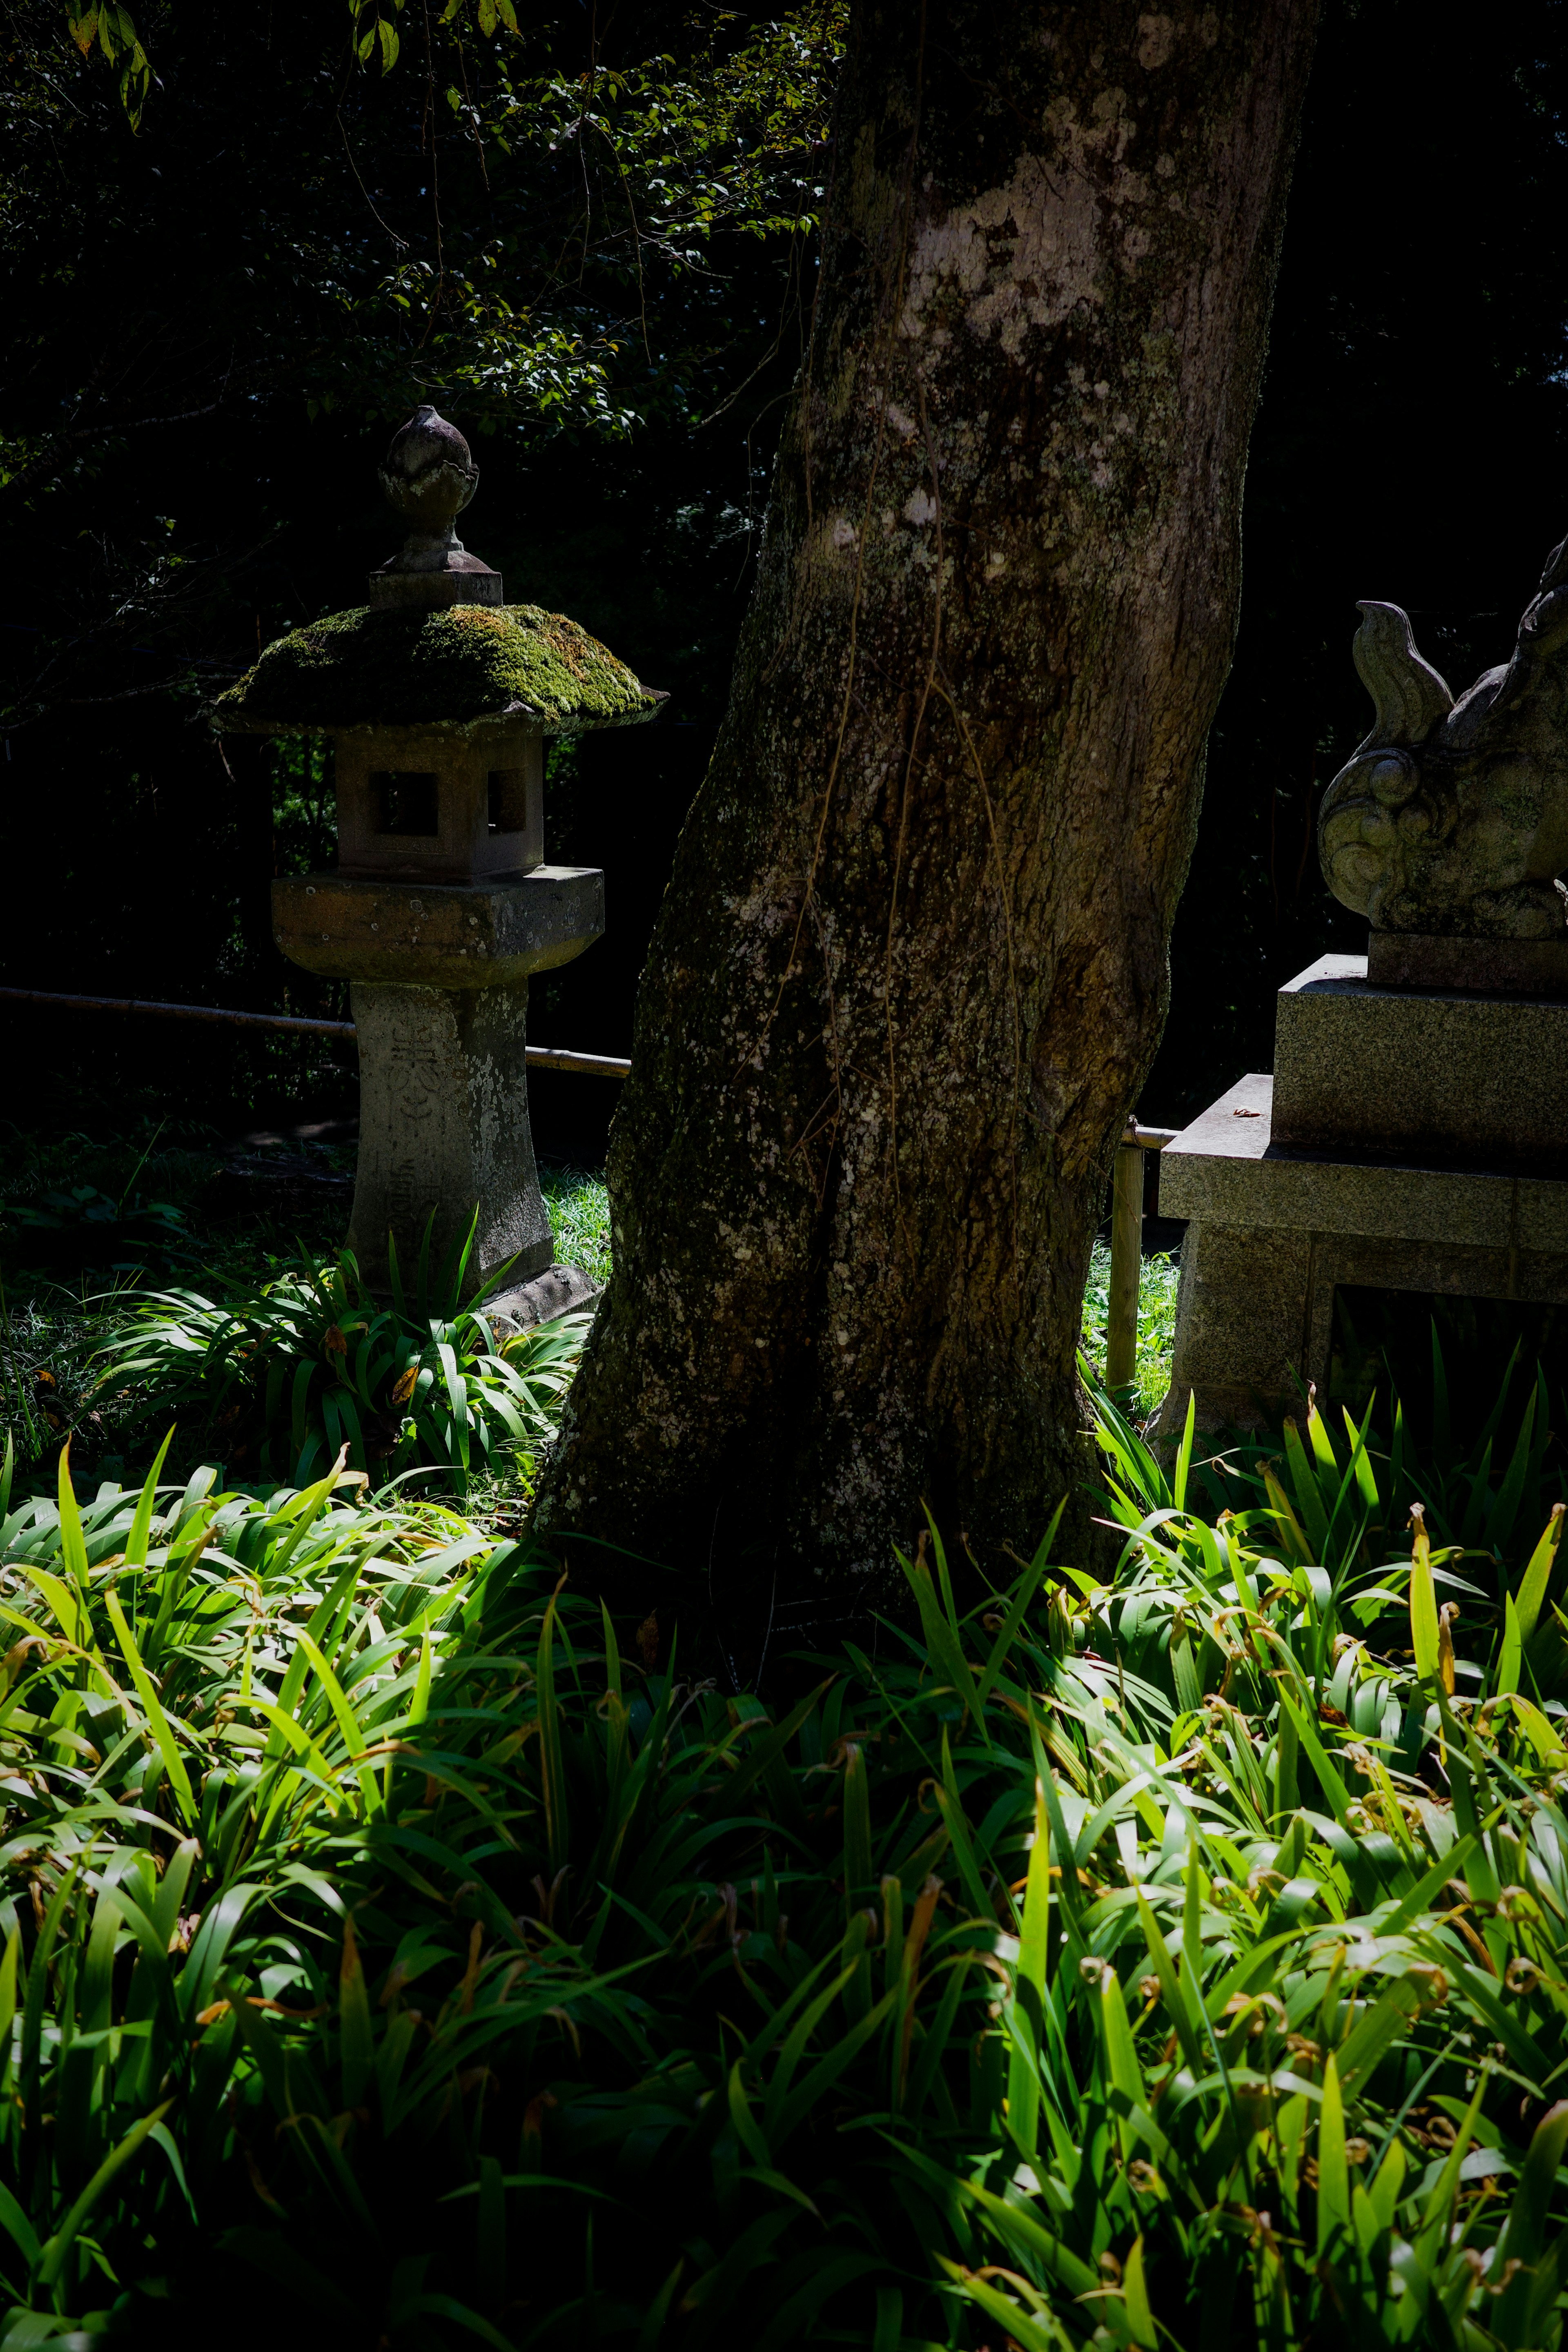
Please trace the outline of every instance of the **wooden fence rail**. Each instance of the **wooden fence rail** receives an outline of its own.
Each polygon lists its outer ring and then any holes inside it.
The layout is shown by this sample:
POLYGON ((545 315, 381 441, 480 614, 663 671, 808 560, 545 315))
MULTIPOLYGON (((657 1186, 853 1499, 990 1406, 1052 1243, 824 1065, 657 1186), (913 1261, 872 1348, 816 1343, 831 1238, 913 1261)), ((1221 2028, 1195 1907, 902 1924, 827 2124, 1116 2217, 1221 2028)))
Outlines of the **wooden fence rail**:
MULTIPOLYGON (((1107 1385, 1112 1391, 1129 1385, 1135 1376, 1137 1324, 1142 1250, 1143 1152, 1162 1150, 1178 1131, 1142 1127, 1131 1120, 1115 1154, 1112 1204, 1106 1370, 1107 1385)), ((121 997, 70 994, 0 986, 0 1001, 59 1009, 146 1016, 347 1039, 355 1037, 355 1024, 121 997)), ((525 1049, 528 1066, 618 1079, 629 1075, 630 1059, 530 1045, 525 1049)))
MULTIPOLYGON (((6 986, 0 988, 0 1002, 25 1003, 60 1009, 141 1015, 350 1039, 357 1034, 353 1023, 181 1004, 153 1000, 57 993, 6 986)), ((525 1048, 527 1065, 620 1079, 629 1074, 630 1059, 586 1054, 570 1050, 529 1046, 525 1048)))

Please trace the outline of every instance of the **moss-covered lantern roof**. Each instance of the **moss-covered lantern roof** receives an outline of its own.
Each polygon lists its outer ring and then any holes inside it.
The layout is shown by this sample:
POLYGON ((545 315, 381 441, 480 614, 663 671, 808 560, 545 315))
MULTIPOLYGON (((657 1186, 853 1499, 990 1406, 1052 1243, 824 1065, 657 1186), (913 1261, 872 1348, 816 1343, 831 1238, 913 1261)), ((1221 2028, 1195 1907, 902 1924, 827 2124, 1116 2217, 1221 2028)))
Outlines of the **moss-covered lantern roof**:
POLYGON ((365 727, 469 726, 489 720, 531 721, 545 733, 566 733, 649 719, 666 698, 573 620, 530 604, 454 604, 437 610, 359 608, 325 616, 271 643, 252 669, 211 707, 218 728, 272 732, 324 732, 365 727))

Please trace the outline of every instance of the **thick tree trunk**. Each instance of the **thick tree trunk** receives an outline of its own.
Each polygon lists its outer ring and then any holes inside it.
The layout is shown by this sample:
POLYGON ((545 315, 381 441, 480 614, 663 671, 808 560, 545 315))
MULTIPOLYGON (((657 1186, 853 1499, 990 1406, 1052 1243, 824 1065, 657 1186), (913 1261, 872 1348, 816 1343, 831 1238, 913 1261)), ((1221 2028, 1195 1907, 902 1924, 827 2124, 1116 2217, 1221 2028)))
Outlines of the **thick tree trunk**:
POLYGON ((1315 0, 1247 0, 1152 16, 1131 5, 858 0, 839 98, 821 279, 809 358, 780 454, 760 572, 721 736, 684 833, 639 996, 632 1068, 611 1141, 616 1266, 542 1488, 536 1522, 702 1568, 747 1549, 754 1577, 822 1575, 870 1596, 930 1506, 986 1555, 1031 1545, 1083 1465, 1074 1358, 1086 1265, 1113 1150, 1166 1011, 1168 935, 1195 831, 1205 738, 1229 661, 1239 586, 1238 513, 1289 174, 1311 45, 1315 0))

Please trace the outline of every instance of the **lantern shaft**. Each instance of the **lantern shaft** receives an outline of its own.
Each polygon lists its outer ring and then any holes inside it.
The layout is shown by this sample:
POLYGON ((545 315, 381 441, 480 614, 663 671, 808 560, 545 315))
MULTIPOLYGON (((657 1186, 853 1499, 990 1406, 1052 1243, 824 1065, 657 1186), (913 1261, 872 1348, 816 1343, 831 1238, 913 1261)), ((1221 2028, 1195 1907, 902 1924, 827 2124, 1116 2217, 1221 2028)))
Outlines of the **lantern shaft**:
POLYGON ((512 1280, 521 1285, 551 1266, 554 1245, 538 1181, 526 1105, 526 981, 510 985, 469 990, 356 982, 350 992, 362 1069, 360 1137, 350 1241, 368 1278, 379 1287, 390 1280, 392 1250, 406 1283, 430 1228, 430 1266, 437 1267, 460 1249, 471 1218, 476 1225, 464 1291, 485 1286, 510 1262, 512 1280))

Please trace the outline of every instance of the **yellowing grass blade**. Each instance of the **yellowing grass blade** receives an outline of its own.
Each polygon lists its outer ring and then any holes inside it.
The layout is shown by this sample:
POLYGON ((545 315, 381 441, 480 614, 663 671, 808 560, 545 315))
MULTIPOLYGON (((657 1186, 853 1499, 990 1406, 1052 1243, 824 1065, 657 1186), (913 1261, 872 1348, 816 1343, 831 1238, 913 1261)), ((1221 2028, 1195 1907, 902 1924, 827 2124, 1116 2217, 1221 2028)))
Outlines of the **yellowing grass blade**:
POLYGON ((1529 1642, 1540 1617, 1552 1571, 1555 1563, 1563 1524, 1564 1506, 1561 1501, 1552 1507, 1548 1524, 1533 1550, 1521 1583, 1517 1603, 1520 1635, 1522 1642, 1529 1642))
POLYGON ((1438 1674, 1440 1647, 1438 1622, 1427 1534, 1425 1526, 1423 1506, 1414 1503, 1410 1512, 1415 1532, 1412 1559, 1409 1609, 1417 1679, 1427 1682, 1438 1674))

